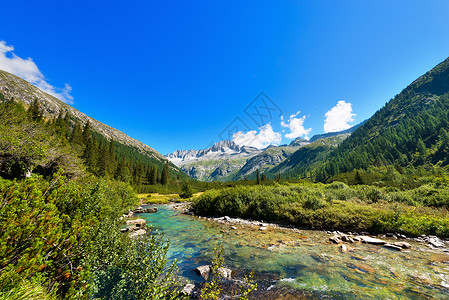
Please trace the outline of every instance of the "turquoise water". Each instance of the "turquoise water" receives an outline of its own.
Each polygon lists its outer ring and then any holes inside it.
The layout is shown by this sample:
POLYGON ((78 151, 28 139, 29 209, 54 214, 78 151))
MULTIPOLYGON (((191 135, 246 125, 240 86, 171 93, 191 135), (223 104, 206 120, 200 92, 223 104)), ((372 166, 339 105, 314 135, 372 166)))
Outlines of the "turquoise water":
POLYGON ((311 298, 327 296, 336 299, 402 299, 406 298, 421 299, 449 299, 449 254, 430 252, 425 245, 412 243, 414 249, 399 252, 381 247, 359 243, 348 245, 348 253, 342 253, 337 245, 332 244, 328 241, 329 235, 320 231, 303 230, 296 232, 291 230, 270 228, 266 231, 260 231, 258 226, 226 224, 181 214, 167 205, 160 205, 157 213, 139 215, 157 230, 164 233, 165 238, 171 242, 168 254, 170 262, 177 258, 180 275, 192 281, 201 281, 200 277, 193 272, 194 268, 200 265, 209 264, 213 256, 213 247, 218 244, 224 245, 225 266, 244 272, 257 271, 260 289, 267 289, 271 284, 287 286, 297 290, 305 291, 311 298), (237 230, 230 227, 236 226, 237 230))

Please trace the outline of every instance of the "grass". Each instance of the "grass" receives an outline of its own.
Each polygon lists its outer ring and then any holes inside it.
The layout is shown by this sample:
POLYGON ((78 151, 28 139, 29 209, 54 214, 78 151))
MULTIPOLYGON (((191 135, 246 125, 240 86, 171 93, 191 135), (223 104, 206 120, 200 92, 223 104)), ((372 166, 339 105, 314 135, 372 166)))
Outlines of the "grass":
POLYGON ((196 198, 203 194, 203 192, 197 192, 199 193, 194 193, 192 197, 188 199, 181 199, 179 195, 180 194, 173 194, 175 193, 168 194, 152 193, 148 193, 138 194, 138 198, 143 200, 143 204, 166 204, 174 202, 178 203, 181 202, 186 202, 191 201, 196 198))
POLYGON ((330 230, 335 229, 345 231, 369 232, 374 233, 398 232, 411 236, 417 236, 422 234, 449 237, 449 192, 446 184, 441 185, 427 184, 414 189, 402 191, 363 185, 355 186, 349 186, 343 183, 335 182, 331 184, 314 184, 310 183, 267 186, 242 186, 218 190, 210 190, 194 200, 193 208, 197 214, 205 216, 229 216, 278 222, 306 228, 330 230))

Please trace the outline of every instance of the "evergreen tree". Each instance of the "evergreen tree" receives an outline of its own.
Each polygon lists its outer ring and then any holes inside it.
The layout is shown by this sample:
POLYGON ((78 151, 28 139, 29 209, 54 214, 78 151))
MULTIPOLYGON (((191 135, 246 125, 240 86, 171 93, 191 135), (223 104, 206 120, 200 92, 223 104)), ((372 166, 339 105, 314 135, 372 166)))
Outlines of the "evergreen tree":
POLYGON ((39 100, 36 98, 29 107, 27 112, 30 118, 35 121, 39 122, 43 120, 43 117, 41 112, 39 100))
POLYGON ((267 178, 265 174, 262 174, 261 180, 263 181, 267 181, 267 178))
POLYGON ((166 163, 164 165, 161 176, 161 183, 162 185, 166 185, 168 183, 169 179, 169 168, 168 161, 166 161, 166 163))
POLYGON ((73 146, 79 145, 79 146, 83 144, 83 134, 80 123, 77 119, 73 128, 70 138, 70 142, 72 145, 73 146))
POLYGON ((364 183, 363 180, 363 179, 360 174, 358 169, 357 171, 356 169, 355 178, 354 176, 355 183, 356 185, 360 185, 364 183))
POLYGON ((184 199, 192 197, 193 193, 190 186, 186 180, 182 185, 181 188, 181 193, 179 194, 182 199, 184 199))
POLYGON ((91 131, 90 133, 91 129, 90 122, 89 119, 85 124, 83 130, 82 136, 83 140, 83 143, 86 144, 86 143, 91 136, 91 131))
POLYGON ((261 184, 260 172, 258 168, 256 174, 256 182, 257 184, 261 184))

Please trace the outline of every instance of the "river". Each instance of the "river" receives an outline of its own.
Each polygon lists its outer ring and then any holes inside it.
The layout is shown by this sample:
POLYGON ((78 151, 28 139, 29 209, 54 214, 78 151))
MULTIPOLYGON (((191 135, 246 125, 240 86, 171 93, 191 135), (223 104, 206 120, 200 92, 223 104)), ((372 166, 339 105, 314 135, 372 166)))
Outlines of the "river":
POLYGON ((322 231, 304 230, 297 231, 270 227, 264 231, 259 230, 259 226, 232 224, 221 224, 214 221, 182 214, 168 205, 159 205, 157 213, 140 215, 155 229, 164 233, 164 237, 170 241, 168 255, 169 261, 178 260, 179 275, 197 283, 202 279, 193 271, 196 266, 209 264, 213 256, 213 247, 218 244, 222 244, 224 248, 225 265, 241 274, 254 270, 256 274, 256 280, 259 285, 257 294, 275 298, 282 298, 280 294, 296 295, 301 298, 354 299, 449 299, 449 254, 430 249, 425 245, 408 241, 414 247, 410 250, 397 251, 378 246, 360 243, 346 244, 349 252, 343 253, 338 246, 329 242, 329 235, 322 231))

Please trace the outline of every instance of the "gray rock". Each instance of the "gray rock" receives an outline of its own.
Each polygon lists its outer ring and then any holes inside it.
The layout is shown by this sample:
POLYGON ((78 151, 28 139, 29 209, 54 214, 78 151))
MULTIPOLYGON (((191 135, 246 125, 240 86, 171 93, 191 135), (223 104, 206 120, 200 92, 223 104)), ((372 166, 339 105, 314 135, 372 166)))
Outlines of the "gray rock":
POLYGON ((258 229, 261 231, 265 231, 269 228, 267 227, 263 226, 258 229))
POLYGON ((134 237, 141 236, 146 234, 146 231, 143 229, 139 229, 135 231, 134 231, 129 234, 130 237, 134 237))
POLYGON ((409 249, 413 247, 409 244, 410 243, 405 242, 395 242, 393 245, 401 247, 403 249, 409 249))
POLYGON ((339 244, 341 241, 339 236, 337 235, 331 237, 328 239, 332 242, 336 244, 339 244))
POLYGON ((134 211, 135 214, 150 213, 156 213, 158 211, 157 207, 153 207, 144 209, 145 208, 140 207, 135 210, 134 211))
POLYGON ((142 219, 137 219, 133 220, 129 220, 125 223, 128 225, 134 225, 139 228, 144 228, 146 224, 146 220, 142 219))
POLYGON ((347 235, 343 235, 345 236, 342 236, 341 240, 345 242, 354 243, 354 239, 351 237, 347 235))
POLYGON ((386 244, 386 241, 379 239, 374 238, 366 236, 360 236, 361 241, 365 243, 377 245, 382 245, 386 244))
MULTIPOLYGON (((199 275, 203 277, 203 278, 207 280, 211 267, 211 265, 203 265, 203 266, 196 267, 194 271, 199 275)), ((222 267, 221 266, 220 271, 222 275, 225 279, 231 279, 232 277, 232 270, 228 268, 222 267)))
POLYGON ((190 283, 189 283, 185 285, 181 292, 183 295, 192 296, 194 291, 195 285, 190 283))
POLYGON ((387 243, 383 245, 383 247, 394 250, 401 251, 402 249, 402 247, 392 244, 387 243))
POLYGON ((441 248, 445 247, 444 243, 442 241, 435 237, 431 237, 428 242, 434 247, 437 248, 441 248))

